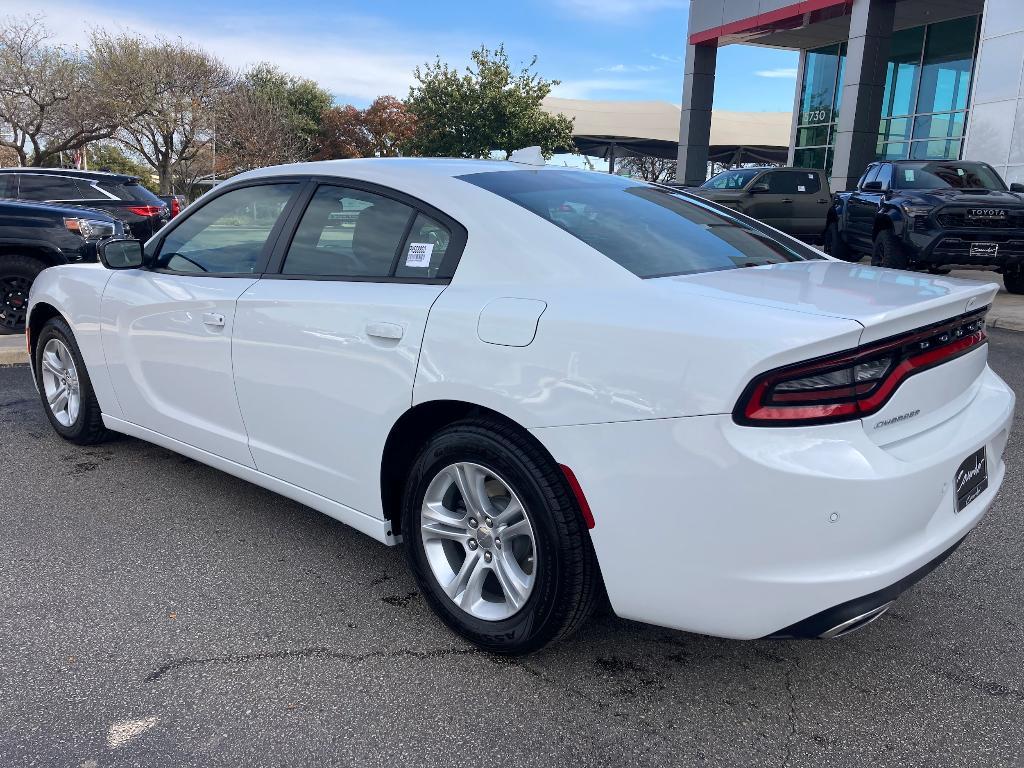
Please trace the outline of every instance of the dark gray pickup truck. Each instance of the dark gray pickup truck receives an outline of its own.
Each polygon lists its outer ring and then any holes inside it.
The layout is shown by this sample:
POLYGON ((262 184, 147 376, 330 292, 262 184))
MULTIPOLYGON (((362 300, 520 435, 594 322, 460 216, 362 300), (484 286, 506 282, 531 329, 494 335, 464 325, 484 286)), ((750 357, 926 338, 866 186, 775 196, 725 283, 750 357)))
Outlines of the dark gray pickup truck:
POLYGON ((837 193, 830 209, 824 240, 825 251, 838 258, 855 262, 870 253, 872 265, 903 269, 945 272, 958 267, 993 270, 1002 273, 1007 292, 1024 295, 1024 194, 1024 186, 1015 183, 1009 189, 995 170, 986 163, 955 160, 930 160, 926 161, 881 161, 870 165, 852 192, 837 193))
POLYGON ((824 231, 831 197, 828 179, 824 170, 780 167, 728 170, 716 175, 699 187, 687 188, 688 192, 737 210, 783 232, 805 239, 819 239, 824 231))

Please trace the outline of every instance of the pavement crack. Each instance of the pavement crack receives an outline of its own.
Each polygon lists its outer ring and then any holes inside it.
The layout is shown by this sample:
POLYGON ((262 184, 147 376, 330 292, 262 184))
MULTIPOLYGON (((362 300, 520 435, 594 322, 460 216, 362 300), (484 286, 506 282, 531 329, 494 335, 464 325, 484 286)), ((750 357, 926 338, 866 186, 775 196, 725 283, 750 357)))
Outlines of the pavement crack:
POLYGON ((310 658, 357 662, 372 659, 398 659, 403 657, 425 659, 483 654, 479 649, 469 648, 443 648, 420 651, 411 649, 370 651, 362 654, 336 651, 323 647, 308 647, 310 648, 290 649, 244 654, 235 654, 197 658, 185 656, 173 659, 156 668, 146 676, 145 682, 154 682, 179 669, 197 666, 218 665, 234 665, 267 660, 285 660, 310 658))
POLYGON ((793 746, 797 733, 796 699, 793 686, 793 673, 799 666, 799 662, 795 658, 786 669, 784 674, 785 688, 789 699, 787 714, 787 720, 789 728, 783 744, 784 750, 782 766, 786 766, 791 763, 793 746))

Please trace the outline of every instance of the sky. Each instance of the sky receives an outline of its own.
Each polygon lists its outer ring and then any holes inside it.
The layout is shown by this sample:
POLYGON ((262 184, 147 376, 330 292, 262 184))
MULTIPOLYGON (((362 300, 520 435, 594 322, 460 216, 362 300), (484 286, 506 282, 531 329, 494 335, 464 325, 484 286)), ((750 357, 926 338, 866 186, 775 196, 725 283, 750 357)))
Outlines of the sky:
MULTIPOLYGON (((565 98, 680 101, 689 0, 508 0, 504 2, 438 0, 355 2, 344 0, 178 0, 144 3, 133 0, 47 0, 31 10, 42 15, 59 41, 74 44, 84 42, 91 24, 193 41, 239 69, 265 60, 289 72, 316 80, 334 95, 336 103, 364 106, 379 95, 407 96, 414 67, 438 56, 452 64, 465 65, 470 51, 482 44, 493 47, 503 42, 513 63, 527 63, 536 55, 538 73, 561 81, 552 94, 565 98)), ((791 111, 798 54, 746 46, 729 46, 718 51, 715 108, 748 111, 791 111)), ((3 15, 22 15, 30 8, 22 1, 0 0, 3 15)))

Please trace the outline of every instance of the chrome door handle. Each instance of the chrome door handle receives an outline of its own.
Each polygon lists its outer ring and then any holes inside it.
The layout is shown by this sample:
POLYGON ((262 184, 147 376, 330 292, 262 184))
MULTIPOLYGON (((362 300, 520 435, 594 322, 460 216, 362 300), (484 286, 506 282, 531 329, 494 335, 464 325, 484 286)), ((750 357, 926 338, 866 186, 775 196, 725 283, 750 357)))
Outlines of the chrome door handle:
POLYGON ((405 330, 400 325, 386 322, 371 322, 366 325, 366 332, 368 336, 384 339, 393 340, 398 340, 402 338, 405 330))
POLYGON ((793 199, 788 198, 784 198, 779 202, 786 203, 792 203, 793 201, 793 199))
POLYGON ((204 324, 211 327, 224 327, 226 323, 224 315, 217 313, 208 312, 203 314, 202 319, 204 324))

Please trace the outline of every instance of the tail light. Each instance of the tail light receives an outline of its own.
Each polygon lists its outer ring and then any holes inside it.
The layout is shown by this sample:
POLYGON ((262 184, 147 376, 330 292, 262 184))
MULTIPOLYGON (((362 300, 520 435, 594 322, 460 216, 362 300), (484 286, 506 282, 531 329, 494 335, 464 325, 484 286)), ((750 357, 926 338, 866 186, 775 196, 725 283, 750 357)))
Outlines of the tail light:
POLYGON ((158 215, 165 206, 147 205, 140 205, 138 206, 130 206, 126 209, 132 213, 144 217, 148 217, 158 215))
POLYGON ((181 210, 181 205, 179 199, 176 197, 172 197, 170 205, 170 214, 172 218, 177 216, 181 210))
POLYGON ((984 319, 986 309, 850 351, 776 369, 756 378, 749 384, 734 410, 734 420, 740 424, 754 426, 790 426, 838 422, 865 417, 880 410, 904 380, 913 375, 953 359, 986 342, 984 319))

